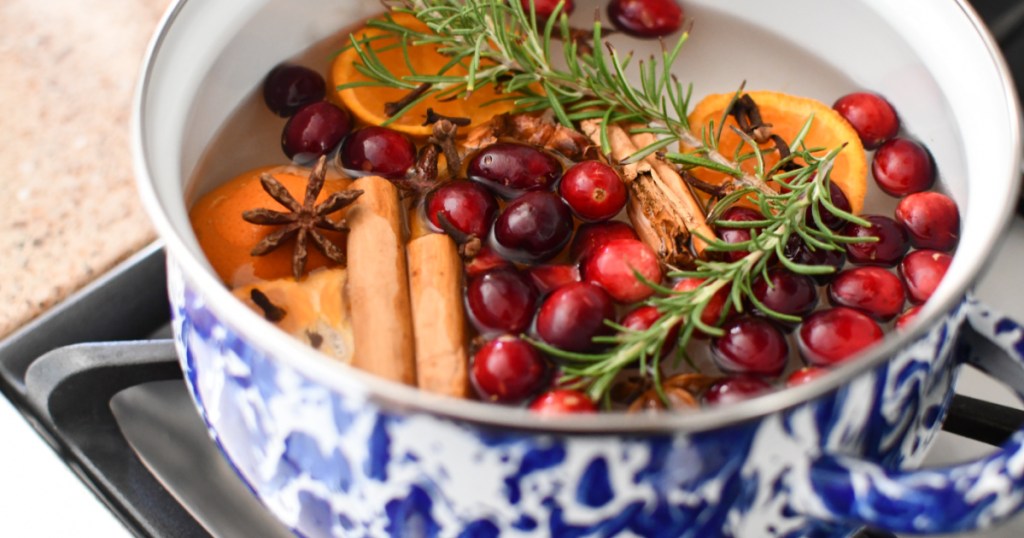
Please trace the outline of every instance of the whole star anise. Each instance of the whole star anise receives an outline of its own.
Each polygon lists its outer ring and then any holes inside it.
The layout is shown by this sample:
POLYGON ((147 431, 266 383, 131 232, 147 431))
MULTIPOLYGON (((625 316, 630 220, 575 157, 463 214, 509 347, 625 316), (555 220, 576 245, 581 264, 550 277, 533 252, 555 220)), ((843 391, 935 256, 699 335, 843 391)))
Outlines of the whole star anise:
POLYGON ((299 203, 277 179, 267 172, 260 176, 261 185, 270 196, 290 211, 284 212, 263 208, 248 210, 242 213, 243 220, 255 224, 281 227, 262 239, 249 253, 254 256, 262 256, 274 250, 291 238, 295 236, 295 246, 292 264, 293 275, 297 281, 301 278, 308 256, 307 242, 311 237, 315 247, 328 258, 342 265, 346 262, 344 251, 321 233, 319 229, 335 231, 348 231, 344 221, 331 221, 328 216, 355 201, 364 192, 360 190, 347 190, 334 193, 318 206, 315 202, 325 184, 327 165, 326 157, 321 157, 311 171, 303 203, 299 203))

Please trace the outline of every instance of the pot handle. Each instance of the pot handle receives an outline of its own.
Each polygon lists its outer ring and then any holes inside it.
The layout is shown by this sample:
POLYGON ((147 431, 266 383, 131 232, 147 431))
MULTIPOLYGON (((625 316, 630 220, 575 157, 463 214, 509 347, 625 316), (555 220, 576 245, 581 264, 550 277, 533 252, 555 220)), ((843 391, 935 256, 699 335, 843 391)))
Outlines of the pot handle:
MULTIPOLYGON (((996 524, 1016 514, 1024 505, 1024 429, 1017 431, 995 452, 979 460, 942 467, 906 471, 887 469, 875 463, 851 457, 823 455, 811 464, 809 479, 816 498, 821 504, 809 511, 824 519, 856 525, 864 524, 898 533, 927 534, 971 531, 996 524)), ((967 322, 961 331, 958 360, 972 365, 1006 384, 1024 399, 1024 326, 971 299, 967 299, 967 322)))

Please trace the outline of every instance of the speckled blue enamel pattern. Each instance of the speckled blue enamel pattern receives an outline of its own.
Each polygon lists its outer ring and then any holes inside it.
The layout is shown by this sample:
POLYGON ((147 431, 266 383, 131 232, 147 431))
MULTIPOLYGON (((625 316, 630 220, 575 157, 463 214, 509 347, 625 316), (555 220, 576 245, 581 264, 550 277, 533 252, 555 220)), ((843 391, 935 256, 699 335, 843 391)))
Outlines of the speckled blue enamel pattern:
POLYGON ((169 279, 177 342, 189 386, 216 442, 262 501, 285 523, 306 536, 442 536, 447 537, 552 536, 821 537, 848 536, 865 522, 884 528, 914 532, 972 528, 1000 520, 1017 509, 1024 494, 1022 436, 986 462, 933 471, 899 471, 916 467, 940 426, 965 349, 954 350, 957 335, 968 316, 977 331, 986 332, 1019 356, 1024 349, 1020 328, 1004 320, 994 321, 972 301, 966 301, 881 367, 861 375, 833 393, 761 419, 701 433, 666 435, 580 435, 501 430, 422 413, 408 414, 382 407, 364 394, 342 394, 329 389, 268 356, 253 342, 246 341, 191 288, 171 261, 169 279))

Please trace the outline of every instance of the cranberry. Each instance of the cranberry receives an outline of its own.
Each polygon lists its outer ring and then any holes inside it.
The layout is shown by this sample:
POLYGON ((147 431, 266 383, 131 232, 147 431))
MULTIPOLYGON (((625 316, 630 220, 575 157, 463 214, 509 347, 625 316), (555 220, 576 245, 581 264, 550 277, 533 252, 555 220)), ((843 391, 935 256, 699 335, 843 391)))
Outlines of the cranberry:
POLYGON ((565 201, 579 218, 589 221, 601 221, 610 219, 619 213, 625 206, 628 194, 625 185, 617 172, 609 166, 599 161, 585 161, 575 165, 566 172, 559 185, 559 192, 565 201))
POLYGON ((351 130, 352 122, 350 114, 325 100, 307 105, 296 112, 284 127, 282 137, 282 149, 289 158, 302 163, 310 162, 334 149, 351 130))
POLYGON ((549 19, 561 2, 563 4, 560 13, 568 15, 572 13, 574 9, 574 4, 573 0, 521 0, 522 7, 528 16, 531 12, 531 3, 536 13, 538 20, 544 20, 549 19))
POLYGON ((558 196, 548 192, 528 192, 510 203, 497 219, 494 228, 494 238, 500 253, 515 261, 526 262, 537 262, 549 259, 557 254, 570 239, 573 229, 573 221, 571 212, 558 196))
POLYGON ((611 298, 602 288, 589 283, 581 282, 568 284, 552 292, 541 305, 536 320, 536 331, 539 337, 550 345, 568 351, 585 352, 600 347, 593 342, 593 337, 610 333, 610 328, 605 324, 605 320, 615 320, 615 307, 611 298))
MULTIPOLYGON (((831 267, 837 271, 843 267, 846 261, 845 250, 815 249, 807 244, 798 236, 794 234, 789 239, 784 250, 786 258, 796 263, 811 266, 826 266, 831 267)), ((837 273, 814 274, 813 278, 817 283, 824 284, 831 281, 837 273)))
POLYGON ((645 299, 653 294, 654 290, 645 283, 638 275, 650 283, 659 284, 662 278, 660 263, 654 251, 643 242, 633 239, 617 239, 608 242, 597 248, 583 263, 581 273, 584 280, 601 286, 617 301, 623 303, 632 303, 645 299))
POLYGON ((427 195, 425 207, 427 216, 437 231, 443 229, 438 214, 443 214, 447 221, 455 228, 464 234, 486 238, 499 209, 497 202, 488 190, 476 183, 465 180, 456 180, 444 183, 427 195))
POLYGON ((786 380, 786 387, 794 387, 808 383, 826 374, 829 370, 826 368, 812 366, 802 368, 791 373, 786 380))
POLYGON ((504 332, 518 334, 528 329, 534 313, 538 297, 538 293, 526 276, 511 268, 498 268, 470 280, 466 290, 466 297, 470 318, 481 333, 504 332))
POLYGON ((410 137, 403 133, 385 127, 369 126, 357 130, 344 139, 339 155, 342 168, 358 175, 372 174, 392 179, 402 178, 414 164, 416 159, 416 148, 410 137))
POLYGON ((900 261, 909 248, 907 233, 901 225, 891 218, 878 215, 866 215, 861 216, 871 224, 867 227, 850 222, 843 230, 842 234, 849 237, 864 238, 873 237, 879 239, 874 242, 868 242, 850 243, 846 245, 846 250, 851 263, 865 265, 875 265, 893 267, 900 261))
POLYGON ((579 391, 570 389, 553 389, 542 394, 528 407, 532 412, 549 416, 556 415, 586 413, 596 413, 597 407, 593 401, 585 394, 579 391))
POLYGON ((829 288, 829 295, 833 304, 857 309, 879 320, 886 321, 891 319, 901 312, 906 298, 902 283, 896 275, 885 269, 878 267, 858 267, 841 272, 831 284, 829 288))
POLYGON ((895 138, 883 144, 876 152, 872 164, 872 172, 876 182, 881 189, 892 196, 900 196, 928 190, 934 181, 935 174, 932 160, 927 150, 921 145, 913 141, 901 138, 895 138))
MULTIPOLYGON (((707 303, 701 315, 701 321, 707 325, 712 326, 717 326, 724 310, 729 299, 729 289, 723 287, 716 292, 707 303)), ((673 290, 677 292, 692 292, 705 282, 705 278, 685 277, 678 282, 673 286, 673 290)), ((704 332, 698 331, 694 335, 700 335, 704 332)))
POLYGON ((598 246, 615 239, 639 239, 633 228, 624 222, 616 221, 589 223, 582 224, 578 229, 573 240, 570 252, 572 258, 581 261, 585 258, 598 246))
MULTIPOLYGON (((718 219, 717 234, 724 243, 735 244, 751 241, 752 235, 752 228, 730 227, 722 222, 748 222, 763 221, 764 217, 759 211, 743 206, 733 206, 726 209, 718 219)), ((739 261, 749 253, 749 249, 721 252, 722 259, 729 262, 739 261)))
POLYGON ((534 266, 527 269, 527 273, 538 290, 542 293, 546 293, 570 283, 582 281, 579 269, 576 265, 560 264, 554 264, 552 265, 546 265, 534 266))
MULTIPOLYGON (((848 213, 852 212, 852 207, 844 192, 835 184, 830 182, 829 186, 830 200, 833 206, 848 213)), ((831 212, 821 203, 818 204, 820 218, 825 227, 832 230, 837 230, 845 225, 847 221, 831 212)), ((813 211, 808 210, 805 216, 805 221, 809 227, 815 224, 813 211)))
POLYGON ((911 194, 901 200, 896 209, 896 220, 903 225, 908 232, 911 243, 915 248, 949 251, 958 243, 959 233, 959 214, 955 202, 947 196, 937 192, 930 191, 911 194))
MULTIPOLYGON (((633 331, 642 332, 646 331, 652 327, 663 315, 656 307, 648 305, 641 305, 625 315, 619 324, 624 327, 633 331)), ((669 330, 665 338, 661 353, 662 357, 667 356, 674 347, 679 335, 679 325, 675 324, 669 330)))
POLYGON ((846 95, 837 100, 832 107, 853 126, 866 149, 875 149, 898 133, 900 125, 899 119, 895 111, 888 101, 875 93, 861 92, 846 95))
POLYGON ((905 331, 910 324, 915 320, 922 307, 921 305, 915 305, 903 312, 895 321, 895 327, 897 331, 905 331))
POLYGON ((666 36, 679 30, 684 19, 684 11, 675 0, 611 0, 608 5, 608 15, 618 29, 629 35, 642 38, 656 38, 666 36))
POLYGON ((803 317, 813 311, 818 301, 818 291, 814 281, 811 277, 794 273, 782 267, 777 267, 768 270, 767 279, 762 276, 755 280, 752 287, 753 296, 766 308, 775 312, 792 316, 803 317))
POLYGON ((711 385, 704 394, 704 402, 709 405, 716 405, 733 403, 745 400, 771 391, 772 386, 760 378, 745 376, 724 378, 711 385))
POLYGON ((485 344, 473 357, 471 368, 471 381, 482 399, 495 402, 508 403, 516 403, 522 401, 539 391, 546 381, 547 373, 547 365, 537 350, 526 341, 512 336, 502 336, 485 344))
POLYGON ((798 332, 798 339, 801 352, 813 366, 828 366, 839 363, 880 341, 884 335, 878 323, 859 311, 845 307, 837 307, 830 309, 822 310, 814 313, 805 320, 798 332))
POLYGON ((501 267, 511 267, 512 263, 501 257, 489 246, 483 245, 477 254, 467 261, 465 269, 467 275, 471 278, 481 275, 493 269, 501 267))
POLYGON ((907 255, 900 265, 900 271, 905 282, 910 300, 915 303, 923 303, 931 297, 945 275, 952 261, 952 257, 946 253, 930 250, 917 250, 907 255))
POLYGON ((487 147, 476 153, 469 161, 467 173, 470 178, 481 183, 490 188, 498 195, 508 198, 513 198, 527 191, 550 190, 561 176, 562 170, 560 162, 553 156, 535 147, 521 144, 500 142, 487 147))
POLYGON ((742 317, 726 323, 723 327, 725 334, 713 340, 711 346, 713 358, 720 369, 728 373, 774 376, 779 375, 785 367, 789 351, 785 336, 771 323, 762 319, 750 317, 742 317))
POLYGON ((296 113, 300 108, 323 99, 326 93, 326 85, 322 76, 314 70, 298 65, 284 63, 275 67, 264 80, 263 89, 264 100, 268 108, 276 115, 287 118, 296 113))

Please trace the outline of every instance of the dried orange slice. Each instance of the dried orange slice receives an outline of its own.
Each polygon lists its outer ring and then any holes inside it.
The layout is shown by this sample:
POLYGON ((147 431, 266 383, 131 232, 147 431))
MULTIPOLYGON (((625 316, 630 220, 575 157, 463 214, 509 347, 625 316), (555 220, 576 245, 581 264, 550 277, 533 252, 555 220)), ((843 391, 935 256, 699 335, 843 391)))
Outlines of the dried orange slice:
MULTIPOLYGON (((471 119, 471 126, 460 130, 464 133, 495 116, 512 110, 512 104, 509 100, 493 102, 501 96, 489 85, 476 90, 467 98, 441 101, 429 98, 421 102, 392 123, 390 127, 414 136, 429 136, 432 127, 423 125, 428 107, 440 114, 455 117, 467 117, 471 119)), ((436 74, 450 62, 452 58, 440 54, 436 47, 426 46, 408 47, 409 65, 402 49, 394 38, 381 38, 370 43, 381 63, 393 74, 399 77, 410 75, 409 63, 413 66, 419 74, 436 74)), ((338 98, 359 120, 374 125, 378 125, 389 119, 384 110, 387 103, 397 102, 409 94, 409 90, 375 86, 363 86, 337 91, 338 98)), ((368 77, 358 72, 355 65, 361 62, 358 52, 352 47, 337 56, 333 64, 331 72, 333 86, 354 82, 371 81, 368 77)), ((426 26, 410 14, 396 13, 391 15, 395 22, 408 28, 426 31, 426 26)), ((354 33, 358 39, 380 35, 382 31, 370 28, 364 28, 354 33)), ((456 76, 468 73, 462 65, 455 65, 446 74, 456 76)))
MULTIPOLYGON (((867 161, 863 146, 856 132, 850 124, 827 105, 813 99, 769 91, 746 91, 757 104, 764 122, 772 125, 772 131, 788 142, 792 141, 813 113, 813 121, 804 142, 808 148, 828 148, 814 155, 822 156, 845 143, 847 145, 835 159, 831 175, 832 181, 841 188, 849 200, 854 213, 862 211, 867 182, 867 161)), ((709 95, 694 107, 688 118, 693 132, 700 136, 710 121, 715 121, 716 127, 735 93, 709 95)), ((737 124, 730 116, 723 127, 718 150, 730 158, 743 140, 729 127, 737 124)), ((727 179, 724 174, 704 169, 695 169, 693 175, 706 182, 718 184, 727 179)), ((773 166, 778 160, 777 151, 765 152, 766 166, 773 166)), ((744 162, 741 167, 752 172, 756 167, 756 162, 752 159, 744 162)), ((772 148, 773 144, 769 141, 761 147, 772 148)), ((741 152, 750 152, 748 147, 741 152)))

